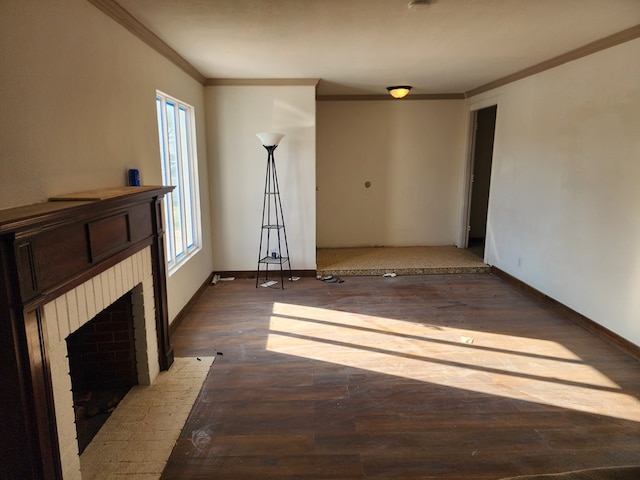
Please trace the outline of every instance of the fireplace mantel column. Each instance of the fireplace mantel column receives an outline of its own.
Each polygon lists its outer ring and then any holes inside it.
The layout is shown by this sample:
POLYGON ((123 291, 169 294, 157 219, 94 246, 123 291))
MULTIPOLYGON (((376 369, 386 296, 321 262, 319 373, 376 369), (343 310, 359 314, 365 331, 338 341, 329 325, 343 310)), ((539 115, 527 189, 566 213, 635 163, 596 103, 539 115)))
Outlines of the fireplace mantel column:
POLYGON ((172 364, 174 360, 174 353, 170 341, 167 295, 166 286, 166 267, 164 237, 163 216, 162 205, 163 201, 161 197, 157 197, 153 204, 152 221, 154 233, 154 241, 152 245, 152 263, 154 283, 154 293, 157 323, 157 327, 160 362, 160 370, 167 370, 172 364))

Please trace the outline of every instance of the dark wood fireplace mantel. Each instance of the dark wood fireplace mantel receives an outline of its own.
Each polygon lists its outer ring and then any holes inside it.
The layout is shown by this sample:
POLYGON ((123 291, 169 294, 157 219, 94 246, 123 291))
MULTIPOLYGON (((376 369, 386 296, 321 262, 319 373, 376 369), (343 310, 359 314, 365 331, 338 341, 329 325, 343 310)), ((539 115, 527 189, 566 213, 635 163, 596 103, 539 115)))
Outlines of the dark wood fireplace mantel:
POLYGON ((39 479, 62 479, 47 344, 46 327, 43 320, 44 305, 146 247, 151 247, 156 319, 161 370, 167 370, 174 360, 169 336, 163 232, 162 199, 173 187, 146 186, 112 188, 60 196, 43 203, 0 211, 0 416, 0 449, 3 453, 0 463, 0 478, 39 479))

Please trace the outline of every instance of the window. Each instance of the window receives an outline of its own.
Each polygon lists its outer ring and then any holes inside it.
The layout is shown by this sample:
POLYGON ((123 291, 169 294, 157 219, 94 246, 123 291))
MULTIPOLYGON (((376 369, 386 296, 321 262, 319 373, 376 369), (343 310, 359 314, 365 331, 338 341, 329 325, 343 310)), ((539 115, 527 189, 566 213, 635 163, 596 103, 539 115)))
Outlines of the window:
POLYGON ((175 186, 174 191, 165 196, 164 212, 165 220, 165 244, 168 269, 170 275, 201 247, 201 236, 195 129, 194 111, 193 107, 163 93, 156 91, 156 100, 163 185, 175 186))

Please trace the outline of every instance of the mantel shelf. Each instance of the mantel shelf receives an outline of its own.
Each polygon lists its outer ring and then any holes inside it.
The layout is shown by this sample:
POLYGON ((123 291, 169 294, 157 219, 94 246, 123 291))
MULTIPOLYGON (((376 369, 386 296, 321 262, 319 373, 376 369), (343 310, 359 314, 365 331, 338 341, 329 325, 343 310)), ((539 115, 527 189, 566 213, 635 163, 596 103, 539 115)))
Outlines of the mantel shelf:
POLYGON ((169 186, 144 186, 142 187, 116 187, 92 190, 62 195, 54 196, 47 201, 40 203, 0 210, 0 234, 32 228, 42 224, 64 222, 75 219, 82 214, 92 216, 97 202, 102 202, 106 206, 110 204, 125 204, 138 200, 144 201, 158 195, 162 196, 172 191, 175 187, 169 186))
MULTIPOLYGON (((49 201, 96 201, 103 200, 157 190, 166 188, 168 187, 154 186, 125 186, 121 187, 111 187, 67 194, 54 196, 49 198, 49 201)), ((173 189, 173 187, 169 187, 168 188, 173 189)))

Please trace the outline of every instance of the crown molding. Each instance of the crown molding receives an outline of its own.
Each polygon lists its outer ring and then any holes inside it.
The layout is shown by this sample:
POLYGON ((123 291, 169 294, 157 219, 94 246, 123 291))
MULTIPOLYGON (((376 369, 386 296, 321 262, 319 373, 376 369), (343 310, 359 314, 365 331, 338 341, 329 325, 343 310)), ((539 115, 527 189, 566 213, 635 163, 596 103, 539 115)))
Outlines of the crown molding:
POLYGON ((316 78, 207 78, 204 82, 204 86, 312 86, 317 87, 318 83, 320 79, 316 78))
POLYGON ((86 0, 90 3, 124 27, 144 42, 184 71, 200 83, 204 85, 205 77, 201 73, 179 54, 114 0, 86 0))
POLYGON ((501 78, 471 90, 465 92, 465 96, 468 98, 528 77, 570 62, 635 39, 640 38, 640 25, 634 26, 580 47, 553 58, 501 78))
MULTIPOLYGON (((255 78, 251 79, 231 78, 207 78, 177 52, 144 25, 114 0, 86 0, 90 3, 124 27, 148 45, 184 71, 198 82, 206 86, 302 86, 307 85, 317 87, 320 79, 314 78, 255 78)), ((443 100, 468 98, 528 77, 629 41, 640 38, 640 24, 600 39, 568 52, 462 93, 440 94, 413 94, 401 100, 443 100)), ((317 95, 316 101, 345 101, 398 100, 386 95, 353 95, 317 95)))
POLYGON ((346 95, 316 95, 316 101, 399 101, 422 100, 453 100, 466 99, 465 94, 461 93, 444 93, 442 94, 410 94, 406 97, 399 99, 394 98, 387 94, 385 95, 380 94, 366 95, 356 95, 352 94, 346 95))

